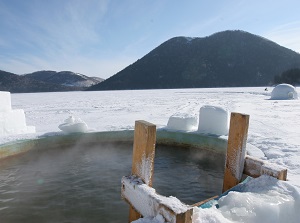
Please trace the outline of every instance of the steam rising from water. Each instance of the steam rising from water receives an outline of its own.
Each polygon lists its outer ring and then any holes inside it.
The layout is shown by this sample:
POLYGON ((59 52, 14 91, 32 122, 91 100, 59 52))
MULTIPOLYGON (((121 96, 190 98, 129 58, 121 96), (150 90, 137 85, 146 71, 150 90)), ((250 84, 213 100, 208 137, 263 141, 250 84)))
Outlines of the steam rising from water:
MULTIPOLYGON (((128 211, 128 206, 120 197, 121 176, 130 175, 132 158, 132 144, 92 144, 80 140, 72 149, 68 146, 63 146, 59 148, 41 149, 30 152, 21 156, 1 161, 0 166, 0 209, 1 221, 8 222, 79 222, 84 219, 90 222, 122 222, 127 219, 128 211)), ((205 198, 219 193, 223 171, 222 162, 214 163, 215 169, 209 172, 206 170, 212 166, 208 155, 195 149, 183 149, 160 146, 157 150, 154 171, 154 180, 153 185, 159 193, 167 196, 172 195, 188 203, 195 203, 205 198)), ((217 159, 214 154, 213 160, 217 159)))

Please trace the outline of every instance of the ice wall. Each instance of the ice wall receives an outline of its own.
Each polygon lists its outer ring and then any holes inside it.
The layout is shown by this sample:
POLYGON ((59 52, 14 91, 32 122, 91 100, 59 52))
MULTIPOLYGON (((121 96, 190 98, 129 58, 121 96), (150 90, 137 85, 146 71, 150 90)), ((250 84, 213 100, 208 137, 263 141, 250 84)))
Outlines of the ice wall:
POLYGON ((228 135, 229 125, 229 118, 228 111, 220 107, 207 105, 200 108, 199 119, 198 132, 206 134, 223 135, 228 135))
POLYGON ((12 110, 11 105, 11 97, 10 92, 6 92, 0 91, 0 136, 29 133, 34 133, 35 131, 35 127, 33 126, 27 126, 24 112, 22 109, 12 110))

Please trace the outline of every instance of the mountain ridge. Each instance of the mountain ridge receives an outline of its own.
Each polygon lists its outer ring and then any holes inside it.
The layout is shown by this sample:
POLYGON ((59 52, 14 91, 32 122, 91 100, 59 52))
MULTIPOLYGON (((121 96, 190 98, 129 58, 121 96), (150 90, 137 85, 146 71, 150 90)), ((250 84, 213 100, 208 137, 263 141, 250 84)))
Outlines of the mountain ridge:
POLYGON ((0 70, 0 91, 8 91, 12 93, 22 93, 45 92, 73 91, 79 91, 84 90, 88 87, 101 81, 101 79, 88 77, 84 75, 75 73, 68 71, 57 72, 55 71, 39 71, 28 74, 22 75, 18 75, 13 73, 0 70))
POLYGON ((109 78, 102 82, 87 89, 90 90, 117 90, 140 89, 188 88, 207 87, 231 87, 254 86, 263 86, 272 84, 275 75, 277 75, 288 69, 296 67, 300 67, 300 54, 293 51, 267 39, 244 31, 236 30, 226 30, 228 31, 219 32, 207 37, 174 37, 166 41, 135 62, 109 78))
POLYGON ((43 71, 37 71, 32 73, 26 74, 24 76, 38 80, 55 84, 61 84, 59 85, 78 87, 86 88, 99 83, 105 79, 101 80, 97 78, 89 77, 85 75, 79 73, 75 73, 70 71, 62 71, 58 72, 49 70, 45 70, 43 71))

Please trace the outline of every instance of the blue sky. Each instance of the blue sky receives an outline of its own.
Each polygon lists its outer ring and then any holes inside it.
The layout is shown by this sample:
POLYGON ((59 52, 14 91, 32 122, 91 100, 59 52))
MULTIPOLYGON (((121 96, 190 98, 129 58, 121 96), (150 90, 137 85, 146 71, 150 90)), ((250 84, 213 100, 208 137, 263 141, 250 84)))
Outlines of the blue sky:
POLYGON ((220 31, 240 29, 267 38, 281 45, 300 53, 300 0, 221 0, 121 0, 0 0, 0 70, 21 74, 42 70, 53 70, 58 71, 69 70, 87 75, 108 78, 137 60, 168 39, 177 36, 204 37, 220 31))

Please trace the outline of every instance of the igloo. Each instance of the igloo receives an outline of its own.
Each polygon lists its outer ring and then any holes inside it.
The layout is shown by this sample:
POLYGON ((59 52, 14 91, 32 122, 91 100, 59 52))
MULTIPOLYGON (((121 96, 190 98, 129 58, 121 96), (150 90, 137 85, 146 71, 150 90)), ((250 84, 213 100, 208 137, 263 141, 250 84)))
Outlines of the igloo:
POLYGON ((17 134, 31 133, 35 133, 35 127, 33 126, 27 126, 26 123, 25 115, 24 110, 20 109, 14 110, 12 110, 11 105, 11 97, 10 92, 6 92, 0 91, 0 102, 1 100, 0 107, 0 136, 3 136, 17 134))
POLYGON ((199 119, 198 132, 206 134, 221 135, 228 135, 229 125, 229 116, 228 111, 220 107, 207 105, 200 108, 199 119))
POLYGON ((285 100, 294 99, 298 99, 298 95, 296 90, 295 87, 289 84, 280 84, 276 86, 271 93, 271 99, 274 100, 285 100))

